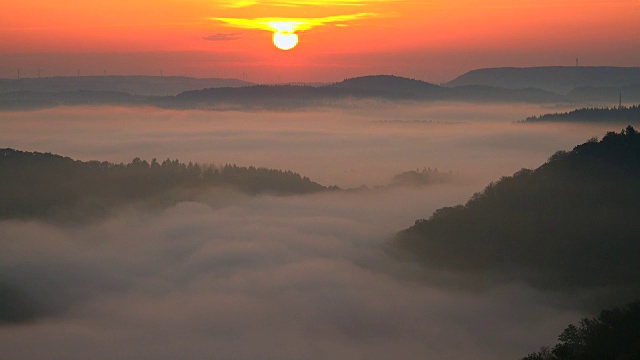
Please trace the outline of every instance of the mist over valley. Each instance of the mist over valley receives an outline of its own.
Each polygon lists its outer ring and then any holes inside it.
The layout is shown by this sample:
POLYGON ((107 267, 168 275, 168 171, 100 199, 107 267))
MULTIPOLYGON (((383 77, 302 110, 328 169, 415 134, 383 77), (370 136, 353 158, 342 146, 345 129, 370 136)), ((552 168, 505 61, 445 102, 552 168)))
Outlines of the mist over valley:
MULTIPOLYGON (((82 167, 97 163, 123 170, 144 162, 144 171, 119 183, 106 174, 100 179, 128 196, 110 211, 94 213, 88 221, 64 221, 48 215, 6 216, 0 223, 1 254, 0 268, 0 335, 4 353, 18 360, 55 354, 70 359, 121 357, 131 359, 209 358, 212 353, 233 359, 418 358, 519 358, 548 343, 568 324, 593 313, 590 306, 567 293, 516 280, 495 281, 479 272, 468 275, 449 268, 426 270, 420 263, 395 257, 388 247, 398 232, 441 208, 463 203, 489 183, 524 168, 537 168, 558 150, 566 150, 618 128, 598 123, 517 123, 521 118, 549 111, 537 104, 489 103, 369 101, 346 108, 293 111, 229 111, 165 110, 152 107, 87 106, 3 112, 0 122, 0 141, 7 154, 49 159, 82 167), (299 192, 246 191, 241 187, 208 185, 189 192, 180 183, 178 188, 145 186, 155 158, 160 166, 167 159, 179 159, 185 170, 189 163, 223 168, 227 164, 246 169, 277 169, 320 190, 299 192), (136 196, 152 192, 167 201, 135 202, 136 196), (322 190, 334 184, 341 190, 322 190)), ((64 192, 53 193, 56 167, 31 165, 32 180, 17 182, 7 194, 45 202, 67 198, 64 192)), ((66 190, 95 204, 116 198, 93 179, 84 194, 77 185, 66 190)), ((3 201, 6 210, 19 208, 3 201)))
POLYGON ((638 0, 588 1, 239 0, 23 1, 3 2, 0 22, 0 360, 366 360, 640 360, 640 49, 638 0))

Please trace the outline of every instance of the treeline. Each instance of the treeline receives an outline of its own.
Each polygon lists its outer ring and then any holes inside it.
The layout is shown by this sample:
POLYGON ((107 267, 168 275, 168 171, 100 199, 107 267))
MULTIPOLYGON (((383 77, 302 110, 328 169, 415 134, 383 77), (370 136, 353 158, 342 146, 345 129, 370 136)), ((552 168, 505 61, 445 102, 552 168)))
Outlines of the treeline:
POLYGON ((159 163, 155 158, 150 162, 136 158, 127 164, 92 161, 85 162, 48 153, 26 152, 10 149, 0 149, 0 218, 40 216, 53 216, 71 211, 77 214, 97 213, 117 204, 134 201, 171 202, 178 193, 192 193, 213 187, 226 186, 248 194, 270 193, 277 194, 304 194, 322 191, 329 189, 294 172, 252 167, 240 167, 235 165, 213 166, 188 163, 167 159, 159 163))
POLYGON ((546 114, 538 116, 527 117, 523 122, 604 122, 625 123, 640 122, 640 104, 627 107, 623 106, 619 107, 591 108, 583 108, 574 110, 569 112, 561 113, 546 114))
POLYGON ((455 174, 451 171, 445 172, 441 172, 436 168, 433 169, 425 167, 422 170, 418 169, 400 173, 394 176, 390 186, 397 186, 401 185, 408 186, 417 186, 449 182, 454 178, 455 174))
POLYGON ((521 360, 599 360, 603 359, 612 360, 633 360, 640 359, 640 299, 624 307, 601 311, 597 318, 583 318, 578 325, 569 325, 558 337, 559 342, 553 348, 543 347, 537 352, 532 353, 521 360))
POLYGON ((636 257, 640 252, 640 221, 640 134, 630 125, 620 133, 610 132, 600 141, 593 139, 569 152, 559 152, 550 157, 549 161, 535 170, 524 169, 489 185, 463 205, 441 208, 429 218, 416 221, 413 227, 398 233, 394 245, 430 268, 477 275, 502 281, 522 281, 540 288, 577 293, 581 291, 597 291, 602 298, 592 296, 595 305, 609 304, 608 300, 627 301, 629 296, 640 291, 640 263, 636 257))

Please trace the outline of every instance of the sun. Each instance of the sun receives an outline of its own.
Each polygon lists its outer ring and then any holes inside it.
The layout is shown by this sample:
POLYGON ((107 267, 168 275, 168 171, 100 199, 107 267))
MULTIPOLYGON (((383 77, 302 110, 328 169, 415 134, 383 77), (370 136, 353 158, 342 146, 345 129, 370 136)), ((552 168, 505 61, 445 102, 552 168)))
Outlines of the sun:
POLYGON ((273 42, 276 47, 282 50, 290 50, 294 48, 298 43, 298 35, 292 32, 288 31, 276 31, 273 36, 273 42))

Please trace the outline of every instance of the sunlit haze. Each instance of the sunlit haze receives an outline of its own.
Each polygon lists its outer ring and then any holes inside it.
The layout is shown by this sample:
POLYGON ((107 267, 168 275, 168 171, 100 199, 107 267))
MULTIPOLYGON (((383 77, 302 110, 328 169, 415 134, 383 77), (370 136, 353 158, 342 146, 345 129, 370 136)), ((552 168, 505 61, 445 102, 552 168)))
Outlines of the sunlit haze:
POLYGON ((390 360, 640 360, 640 221, 640 0, 217 0, 12 0, 0 5, 0 360, 390 360))
POLYGON ((298 1, 233 1, 171 0, 57 1, 25 0, 3 3, 0 13, 0 77, 15 78, 19 67, 23 77, 49 76, 74 75, 128 75, 185 75, 193 77, 245 77, 252 82, 316 81, 337 81, 343 78, 376 73, 394 74, 435 82, 447 81, 465 71, 479 67, 573 65, 577 57, 583 65, 636 66, 640 61, 640 40, 637 23, 640 13, 640 3, 634 0, 620 1, 514 1, 494 0, 480 2, 465 0, 423 2, 398 0, 298 1), (295 25, 300 44, 292 51, 281 51, 272 45, 273 32, 264 29, 279 20, 295 25))

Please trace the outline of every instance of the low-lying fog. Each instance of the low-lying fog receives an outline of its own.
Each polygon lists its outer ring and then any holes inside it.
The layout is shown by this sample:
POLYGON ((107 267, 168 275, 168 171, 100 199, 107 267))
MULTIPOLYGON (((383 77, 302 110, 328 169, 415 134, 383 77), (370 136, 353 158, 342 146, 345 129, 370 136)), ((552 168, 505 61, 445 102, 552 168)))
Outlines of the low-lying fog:
POLYGON ((231 163, 287 169, 298 172, 325 185, 335 184, 342 187, 385 184, 396 173, 426 166, 444 171, 456 171, 477 179, 481 184, 524 167, 536 167, 557 150, 570 148, 594 136, 602 136, 609 127, 550 126, 512 123, 526 117, 552 111, 533 105, 518 105, 434 104, 421 106, 389 103, 364 105, 359 102, 353 110, 323 110, 285 113, 251 112, 166 111, 157 109, 95 108, 61 108, 49 110, 0 114, 0 146, 29 151, 52 152, 82 160, 103 160, 115 162, 129 162, 135 155, 145 160, 176 158, 186 162, 231 163))
POLYGON ((289 113, 168 111, 154 109, 92 108, 68 108, 0 114, 0 147, 55 153, 83 160, 129 161, 136 157, 224 164, 252 165, 294 170, 324 185, 354 186, 387 184, 395 173, 427 166, 461 174, 453 183, 365 192, 325 193, 307 196, 249 196, 212 190, 196 202, 181 203, 163 210, 147 211, 132 206, 109 218, 80 225, 59 225, 38 221, 0 221, 0 282, 16 287, 42 308, 42 316, 26 323, 0 324, 0 341, 3 355, 12 359, 413 359, 517 359, 553 341, 565 326, 585 314, 565 306, 561 298, 516 284, 462 289, 415 279, 415 265, 398 262, 384 253, 385 242, 397 232, 440 207, 460 203, 491 181, 525 167, 537 167, 557 150, 565 150, 616 127, 589 125, 513 124, 524 117, 549 112, 537 106, 434 104, 423 106, 375 105, 348 110, 321 110, 289 113))

